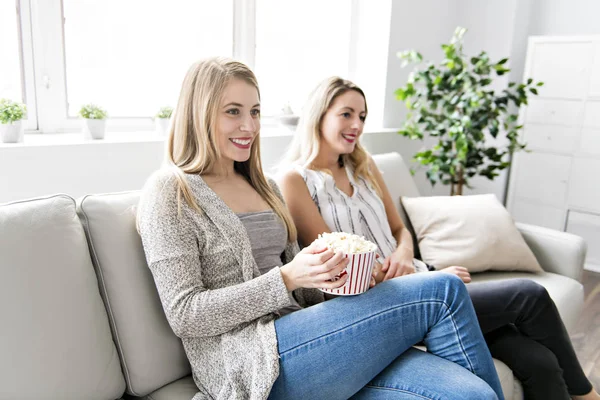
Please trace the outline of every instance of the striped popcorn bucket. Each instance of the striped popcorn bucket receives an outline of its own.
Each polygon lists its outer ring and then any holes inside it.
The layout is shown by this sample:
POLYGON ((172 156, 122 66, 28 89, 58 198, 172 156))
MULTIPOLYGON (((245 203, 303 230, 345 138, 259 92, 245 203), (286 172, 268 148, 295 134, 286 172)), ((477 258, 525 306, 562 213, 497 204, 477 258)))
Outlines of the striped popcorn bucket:
POLYGON ((369 289, 375 258, 375 252, 366 252, 362 253, 346 254, 345 257, 350 258, 350 262, 344 271, 337 277, 334 280, 340 279, 344 274, 350 275, 346 282, 342 287, 334 289, 318 289, 323 292, 335 295, 355 295, 363 293, 369 289))

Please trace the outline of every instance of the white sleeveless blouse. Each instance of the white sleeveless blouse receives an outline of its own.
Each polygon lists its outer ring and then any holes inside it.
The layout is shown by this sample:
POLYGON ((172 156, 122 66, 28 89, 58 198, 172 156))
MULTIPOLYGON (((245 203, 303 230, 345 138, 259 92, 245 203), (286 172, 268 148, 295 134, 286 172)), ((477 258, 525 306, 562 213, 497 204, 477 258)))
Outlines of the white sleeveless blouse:
POLYGON ((383 202, 374 189, 365 179, 360 176, 357 182, 350 167, 346 166, 346 172, 354 191, 351 196, 338 189, 332 176, 325 172, 313 170, 296 165, 295 170, 303 177, 312 198, 325 222, 331 231, 352 233, 362 236, 378 245, 378 253, 384 258, 392 254, 397 249, 397 243, 391 231, 383 202))

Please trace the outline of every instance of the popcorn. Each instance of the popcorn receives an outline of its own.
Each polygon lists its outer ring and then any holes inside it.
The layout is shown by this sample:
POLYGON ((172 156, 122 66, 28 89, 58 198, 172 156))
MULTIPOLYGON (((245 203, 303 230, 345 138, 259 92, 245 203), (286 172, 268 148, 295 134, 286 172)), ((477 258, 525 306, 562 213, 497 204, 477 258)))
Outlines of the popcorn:
POLYGON ((324 233, 320 234, 317 240, 324 245, 333 250, 338 252, 342 252, 346 254, 351 254, 372 252, 376 251, 377 247, 374 243, 367 240, 363 237, 358 235, 341 232, 334 232, 330 233, 324 233))

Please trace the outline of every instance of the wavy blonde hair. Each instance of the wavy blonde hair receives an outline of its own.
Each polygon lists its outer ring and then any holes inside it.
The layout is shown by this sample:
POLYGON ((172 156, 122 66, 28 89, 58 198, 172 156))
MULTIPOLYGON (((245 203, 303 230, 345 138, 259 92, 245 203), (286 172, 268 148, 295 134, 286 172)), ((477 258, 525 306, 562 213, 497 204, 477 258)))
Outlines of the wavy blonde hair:
MULTIPOLYGON (((323 118, 334 102, 339 96, 349 91, 357 91, 365 101, 365 112, 368 112, 366 97, 362 89, 351 81, 335 76, 324 80, 312 91, 307 102, 305 103, 296 133, 280 167, 289 167, 289 165, 300 165, 306 168, 317 169, 313 164, 320 151, 321 129, 323 118)), ((375 189, 378 195, 382 196, 381 190, 369 166, 369 154, 358 141, 352 153, 340 155, 339 165, 351 165, 355 179, 363 178, 375 189)), ((320 169, 331 174, 329 170, 320 169)))
MULTIPOLYGON (((167 164, 172 169, 178 185, 177 196, 179 208, 181 205, 182 197, 189 206, 197 211, 202 212, 196 201, 186 178, 186 174, 203 174, 211 170, 221 156, 215 135, 218 112, 225 88, 232 79, 240 79, 255 87, 260 97, 259 87, 254 73, 243 63, 228 58, 218 57, 199 61, 190 67, 183 81, 178 102, 173 114, 173 122, 167 138, 167 164)), ((260 155, 260 140, 255 140, 252 146, 249 159, 244 162, 234 162, 234 169, 246 179, 286 225, 289 241, 296 241, 297 234, 292 218, 284 204, 269 184, 263 172, 260 155)))

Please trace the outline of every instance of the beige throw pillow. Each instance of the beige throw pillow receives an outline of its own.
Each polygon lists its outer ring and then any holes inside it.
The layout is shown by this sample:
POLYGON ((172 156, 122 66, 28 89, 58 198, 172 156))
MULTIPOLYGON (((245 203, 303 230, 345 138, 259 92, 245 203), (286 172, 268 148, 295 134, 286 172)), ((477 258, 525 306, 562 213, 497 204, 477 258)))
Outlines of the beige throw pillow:
POLYGON ((493 194, 484 195, 419 197, 415 198, 402 197, 402 203, 415 231, 423 261, 434 266, 438 269, 454 265, 465 266, 471 273, 492 270, 542 272, 541 267, 516 227, 511 216, 493 194))

